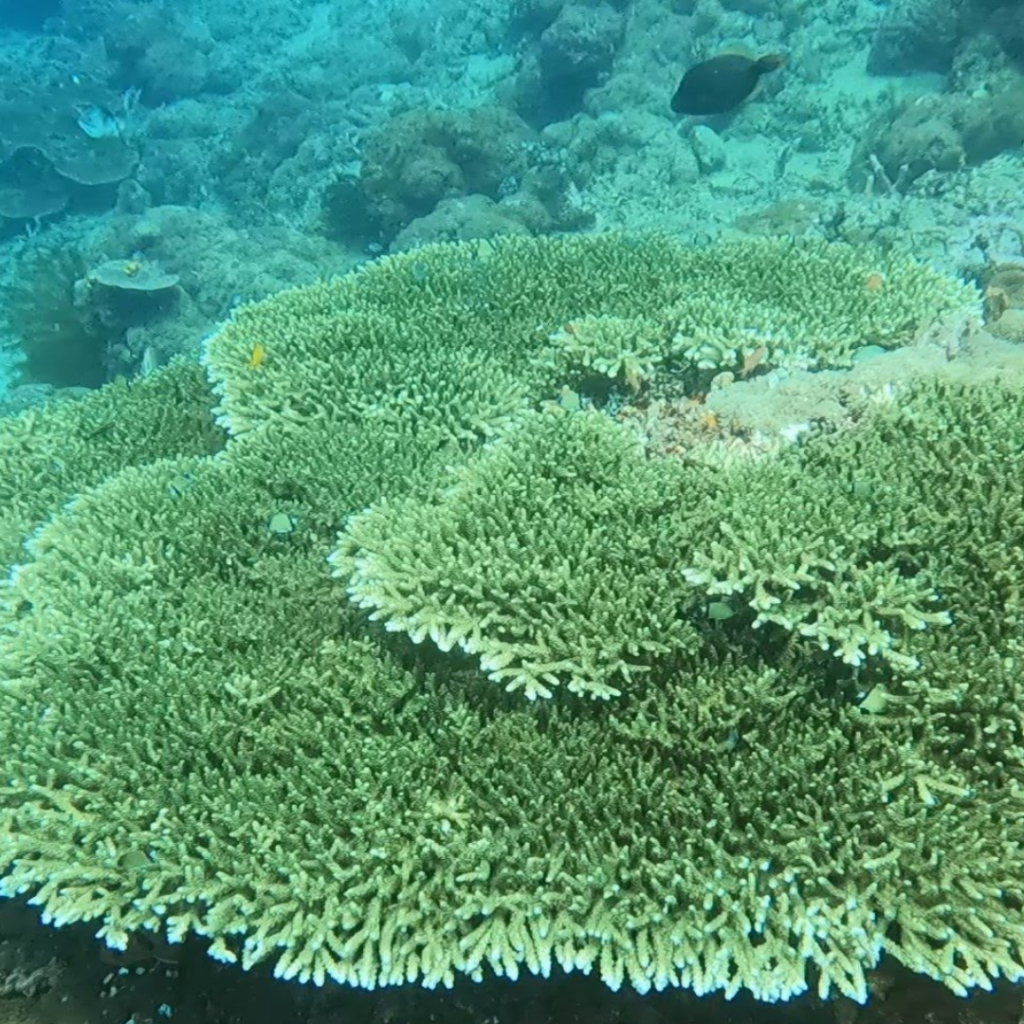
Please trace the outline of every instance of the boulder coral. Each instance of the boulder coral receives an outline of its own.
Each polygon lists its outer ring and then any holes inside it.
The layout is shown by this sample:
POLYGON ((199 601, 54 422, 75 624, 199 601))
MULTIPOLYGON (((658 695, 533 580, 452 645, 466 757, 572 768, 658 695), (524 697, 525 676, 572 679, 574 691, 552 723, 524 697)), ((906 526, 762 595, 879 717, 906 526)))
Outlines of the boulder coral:
POLYGON ((921 98, 902 105, 895 113, 881 117, 870 127, 853 151, 848 177, 852 187, 904 191, 923 175, 931 171, 947 173, 981 163, 1020 146, 1024 140, 1024 84, 1013 82, 974 96, 948 95, 921 98))
POLYGON ((480 194, 494 200, 517 190, 529 168, 528 147, 535 140, 531 129, 515 115, 501 109, 485 107, 470 111, 411 111, 393 118, 369 138, 358 178, 342 178, 327 190, 327 215, 334 231, 343 236, 373 235, 387 243, 402 229, 416 219, 430 214, 445 200, 480 194))

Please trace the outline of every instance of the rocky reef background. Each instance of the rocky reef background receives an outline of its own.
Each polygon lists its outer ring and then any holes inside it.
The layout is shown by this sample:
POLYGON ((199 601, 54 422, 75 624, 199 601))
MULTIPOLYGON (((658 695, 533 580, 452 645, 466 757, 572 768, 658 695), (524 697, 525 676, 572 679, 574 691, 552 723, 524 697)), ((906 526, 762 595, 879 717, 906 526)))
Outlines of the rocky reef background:
POLYGON ((54 388, 85 387, 145 371, 196 345, 234 306, 283 286, 343 272, 366 258, 433 240, 610 228, 665 228, 697 242, 718 236, 805 235, 903 248, 981 283, 1022 258, 1020 203, 1024 130, 1024 6, 987 0, 806 3, 802 0, 486 0, 400 0, 370 5, 262 0, 242 16, 227 0, 65 0, 31 4, 5 0, 0 7, 0 314, 9 408, 37 400, 54 388), (667 103, 683 69, 722 48, 785 52, 788 64, 751 101, 732 112, 705 119, 676 118, 667 103))

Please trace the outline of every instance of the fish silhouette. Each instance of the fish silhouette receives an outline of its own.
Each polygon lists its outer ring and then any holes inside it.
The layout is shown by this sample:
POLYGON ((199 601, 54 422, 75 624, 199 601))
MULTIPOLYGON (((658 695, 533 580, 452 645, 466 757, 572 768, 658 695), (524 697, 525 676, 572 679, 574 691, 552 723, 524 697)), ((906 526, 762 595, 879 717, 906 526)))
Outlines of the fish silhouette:
POLYGON ((671 101, 671 109, 677 114, 704 115, 722 113, 735 108, 753 93, 762 75, 779 68, 785 63, 785 55, 774 53, 755 58, 736 53, 724 53, 687 69, 671 101))

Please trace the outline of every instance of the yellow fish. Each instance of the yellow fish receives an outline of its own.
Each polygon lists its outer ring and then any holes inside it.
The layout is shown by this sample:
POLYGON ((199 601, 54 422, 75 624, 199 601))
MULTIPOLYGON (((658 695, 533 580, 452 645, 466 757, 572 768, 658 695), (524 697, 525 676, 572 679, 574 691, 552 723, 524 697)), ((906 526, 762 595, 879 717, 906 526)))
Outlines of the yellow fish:
POLYGON ((263 364, 265 357, 265 347, 260 343, 256 343, 252 348, 246 364, 248 369, 252 370, 256 370, 263 364))

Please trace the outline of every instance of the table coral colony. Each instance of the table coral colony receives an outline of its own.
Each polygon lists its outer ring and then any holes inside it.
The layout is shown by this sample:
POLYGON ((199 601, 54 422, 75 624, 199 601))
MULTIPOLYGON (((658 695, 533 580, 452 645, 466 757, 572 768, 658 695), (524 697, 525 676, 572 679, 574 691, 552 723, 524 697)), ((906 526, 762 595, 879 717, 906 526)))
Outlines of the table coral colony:
POLYGON ((187 363, 0 422, 6 462, 0 540, 12 573, 0 605, 0 743, 7 782, 0 794, 2 892, 27 895, 54 926, 87 919, 116 948, 140 930, 206 938, 212 956, 314 983, 454 985, 459 977, 582 970, 640 991, 675 986, 782 1001, 809 988, 866 999, 866 973, 885 954, 961 993, 1021 974, 1024 820, 1020 735, 1024 498, 1018 473, 1024 431, 1013 387, 918 381, 889 403, 863 402, 854 428, 814 432, 757 458, 715 462, 658 455, 599 396, 667 380, 696 391, 761 348, 766 367, 847 367, 859 345, 902 346, 933 318, 976 314, 976 292, 900 257, 837 246, 771 242, 689 249, 667 239, 609 235, 434 246, 381 260, 341 280, 289 291, 240 309, 207 343, 201 368, 187 363), (62 475, 45 472, 59 451, 62 475))

